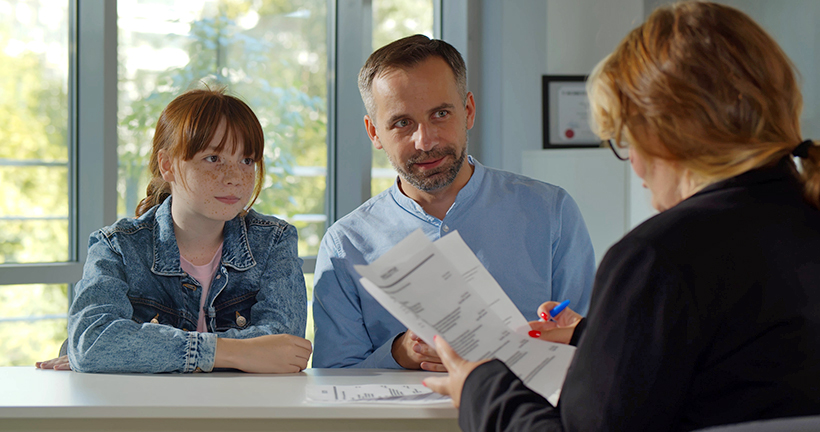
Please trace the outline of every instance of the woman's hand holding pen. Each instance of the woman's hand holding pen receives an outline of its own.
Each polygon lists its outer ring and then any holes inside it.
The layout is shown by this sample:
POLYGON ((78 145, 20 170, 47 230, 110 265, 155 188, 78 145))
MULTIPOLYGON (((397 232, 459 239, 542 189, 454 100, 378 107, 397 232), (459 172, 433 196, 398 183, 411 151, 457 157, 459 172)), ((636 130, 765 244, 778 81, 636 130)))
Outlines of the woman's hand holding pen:
POLYGON ((311 342, 303 338, 286 334, 276 334, 257 337, 249 339, 233 339, 221 338, 217 339, 216 354, 214 364, 214 368, 232 368, 253 373, 295 373, 305 369, 312 350, 311 342))
POLYGON ((575 327, 583 317, 566 306, 560 311, 551 315, 550 312, 559 307, 559 302, 549 301, 538 307, 538 314, 543 320, 533 321, 529 322, 532 329, 529 333, 531 337, 558 343, 568 344, 572 337, 575 327))

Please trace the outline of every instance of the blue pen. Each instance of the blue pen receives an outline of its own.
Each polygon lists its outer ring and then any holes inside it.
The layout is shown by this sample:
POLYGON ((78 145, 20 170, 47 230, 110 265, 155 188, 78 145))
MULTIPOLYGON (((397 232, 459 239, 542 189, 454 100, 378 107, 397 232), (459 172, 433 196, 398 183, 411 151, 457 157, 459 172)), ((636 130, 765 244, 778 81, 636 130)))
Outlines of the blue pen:
POLYGON ((556 321, 552 318, 559 314, 569 305, 570 301, 571 300, 565 300, 559 304, 553 308, 553 309, 548 312, 548 320, 555 322, 556 321))

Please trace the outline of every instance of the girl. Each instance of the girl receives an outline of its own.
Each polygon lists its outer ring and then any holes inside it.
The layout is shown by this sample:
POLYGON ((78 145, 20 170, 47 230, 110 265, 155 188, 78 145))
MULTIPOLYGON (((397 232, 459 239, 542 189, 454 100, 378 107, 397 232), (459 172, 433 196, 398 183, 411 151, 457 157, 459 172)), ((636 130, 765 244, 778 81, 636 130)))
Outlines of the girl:
MULTIPOLYGON (((91 235, 87 260, 69 312, 68 360, 72 369, 82 372, 189 372, 228 368, 260 373, 285 373, 303 370, 312 351, 310 342, 303 339, 306 320, 306 289, 297 250, 297 229, 283 221, 249 209, 260 193, 264 176, 262 126, 247 104, 219 90, 192 90, 176 98, 164 110, 157 124, 150 163, 151 181, 133 219, 124 219, 91 235)), ((66 368, 65 359, 37 364, 45 368, 66 368)))

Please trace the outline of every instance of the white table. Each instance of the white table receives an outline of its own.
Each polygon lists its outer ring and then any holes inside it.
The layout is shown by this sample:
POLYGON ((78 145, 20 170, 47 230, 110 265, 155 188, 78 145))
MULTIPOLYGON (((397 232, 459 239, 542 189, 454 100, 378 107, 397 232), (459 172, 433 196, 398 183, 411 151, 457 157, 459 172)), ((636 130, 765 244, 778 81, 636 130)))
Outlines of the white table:
POLYGON ((0 430, 52 430, 85 431, 89 430, 166 431, 194 430, 199 431, 425 431, 436 430, 457 431, 457 411, 449 404, 416 406, 406 405, 321 404, 304 400, 306 384, 327 385, 383 384, 419 384, 423 378, 435 373, 416 371, 337 369, 310 369, 298 374, 274 375, 256 375, 231 372, 145 375, 131 374, 86 374, 64 371, 39 370, 32 367, 0 367, 0 430))

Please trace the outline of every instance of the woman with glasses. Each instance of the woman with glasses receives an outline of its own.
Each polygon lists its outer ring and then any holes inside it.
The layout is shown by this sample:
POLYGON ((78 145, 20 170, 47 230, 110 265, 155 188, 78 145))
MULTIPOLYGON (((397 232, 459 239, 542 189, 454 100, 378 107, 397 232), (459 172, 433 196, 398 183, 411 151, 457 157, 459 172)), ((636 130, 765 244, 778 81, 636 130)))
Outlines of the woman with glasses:
POLYGON ((596 276, 589 315, 585 320, 567 310, 558 330, 542 332, 544 337, 565 342, 578 341, 576 354, 565 381, 557 409, 527 387, 498 360, 481 363, 465 362, 439 337, 436 345, 450 376, 425 380, 432 389, 452 396, 459 409, 462 430, 684 431, 752 420, 820 414, 820 186, 820 147, 801 136, 799 123, 802 101, 792 64, 774 40, 744 13, 726 6, 703 2, 685 2, 657 9, 596 67, 587 84, 597 134, 609 141, 618 158, 627 158, 652 195, 652 204, 660 213, 631 231, 604 256, 596 276))

